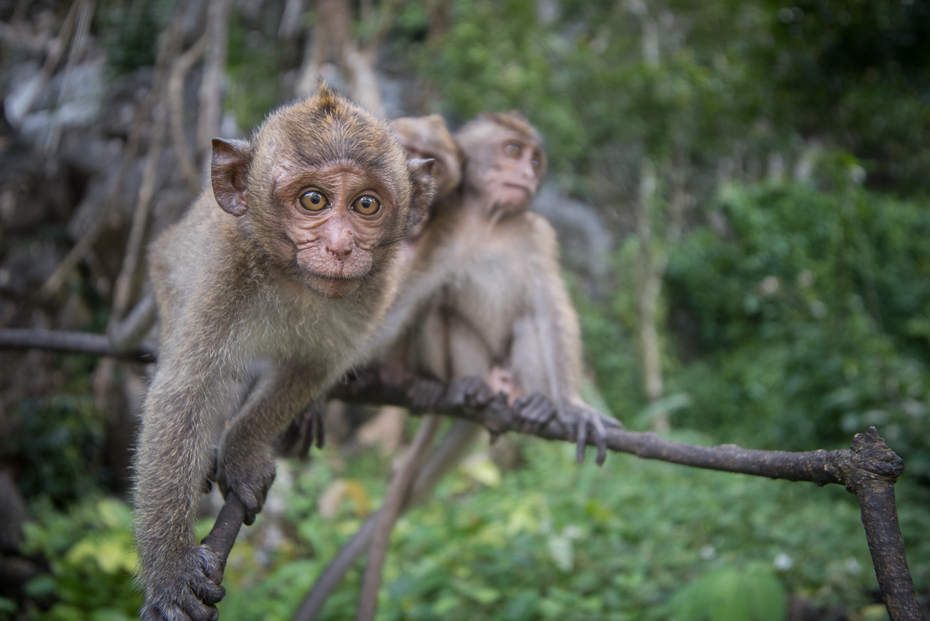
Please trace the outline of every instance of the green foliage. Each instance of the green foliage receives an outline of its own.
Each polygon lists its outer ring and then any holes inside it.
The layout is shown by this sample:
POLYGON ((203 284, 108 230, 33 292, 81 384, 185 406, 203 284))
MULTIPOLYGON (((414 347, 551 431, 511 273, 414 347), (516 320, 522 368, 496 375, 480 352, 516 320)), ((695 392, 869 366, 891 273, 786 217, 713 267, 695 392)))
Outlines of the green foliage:
POLYGON ((883 0, 850 3, 843 0, 805 0, 787 5, 777 0, 762 1, 768 34, 752 45, 753 64, 765 79, 776 117, 805 135, 829 133, 842 146, 861 158, 870 172, 870 183, 899 191, 928 191, 925 172, 928 162, 926 129, 930 120, 930 109, 926 106, 925 93, 930 83, 930 74, 927 70, 930 57, 930 4, 922 0, 909 1, 883 0))
POLYGON ((923 320, 930 303, 930 252, 922 241, 930 230, 930 212, 918 205, 851 189, 829 193, 802 186, 725 187, 713 207, 725 214, 732 234, 724 238, 708 229, 699 229, 671 254, 667 282, 670 305, 693 319, 700 355, 668 381, 673 388, 693 395, 694 407, 684 411, 677 420, 681 425, 732 434, 741 441, 787 450, 847 444, 852 433, 874 424, 907 460, 909 473, 930 477, 930 427, 927 404, 930 399, 923 320))
MULTIPOLYGON (((60 394, 18 402, 15 412, 18 434, 0 439, 0 453, 16 455, 30 465, 18 478, 18 485, 26 496, 44 494, 58 501, 75 499, 92 493, 107 481, 107 473, 103 464, 103 447, 106 419, 94 410, 89 383, 89 367, 81 364, 85 376, 77 379, 60 394)), ((71 363, 82 361, 73 359, 71 363)))
POLYGON ((677 593, 669 604, 672 619, 676 621, 783 621, 787 612, 787 599, 784 589, 771 568, 764 564, 754 563, 745 568, 723 567, 709 572, 677 593))
POLYGON ((51 573, 38 575, 26 584, 26 593, 34 600, 53 603, 47 611, 36 613, 35 621, 129 621, 135 618, 142 601, 141 594, 134 586, 132 577, 137 562, 131 529, 131 509, 119 500, 88 497, 65 513, 56 510, 48 500, 39 500, 32 506, 37 519, 24 525, 26 540, 22 550, 27 553, 40 553, 50 560, 51 573))
MULTIPOLYGON (((802 594, 816 604, 854 612, 871 602, 866 593, 877 588, 854 497, 838 487, 825 488, 696 470, 623 456, 611 457, 603 468, 575 465, 573 446, 531 441, 525 444, 526 468, 506 474, 498 485, 486 486, 461 469, 441 485, 436 499, 399 521, 385 571, 385 589, 379 605, 379 619, 484 619, 505 621, 525 619, 677 619, 674 609, 689 597, 682 585, 703 578, 702 585, 716 579, 715 591, 724 602, 728 592, 719 577, 742 567, 740 580, 770 606, 757 619, 783 618, 785 592, 802 594)), ((345 510, 334 518, 323 518, 310 508, 332 469, 320 461, 299 476, 291 500, 298 508, 288 513, 299 541, 280 546, 267 567, 255 564, 253 549, 238 543, 225 582, 230 594, 219 607, 224 620, 289 620, 305 591, 327 562, 362 522, 356 514, 345 510), (313 552, 293 559, 294 548, 310 544, 313 552)), ((320 619, 351 619, 357 602, 362 567, 352 571, 327 604, 320 619)), ((902 519, 906 539, 928 525, 926 516, 902 501, 902 519)), ((357 468, 351 463, 342 476, 358 476, 367 489, 383 490, 382 479, 364 475, 371 465, 357 468)), ((913 549, 911 567, 919 582, 929 569, 918 547, 913 549)), ((675 439, 708 443, 708 437, 689 434, 675 439)))
POLYGON ((246 132, 258 126, 269 112, 281 103, 281 96, 279 75, 283 58, 283 52, 276 40, 246 26, 237 11, 233 11, 233 16, 230 22, 227 62, 228 83, 224 101, 227 108, 235 114, 237 122, 246 132))
POLYGON ((153 65, 157 54, 158 37, 167 23, 174 4, 174 0, 139 0, 132 2, 123 2, 113 1, 105 3, 101 8, 98 27, 103 34, 103 43, 110 66, 116 75, 129 73, 141 67, 153 65))

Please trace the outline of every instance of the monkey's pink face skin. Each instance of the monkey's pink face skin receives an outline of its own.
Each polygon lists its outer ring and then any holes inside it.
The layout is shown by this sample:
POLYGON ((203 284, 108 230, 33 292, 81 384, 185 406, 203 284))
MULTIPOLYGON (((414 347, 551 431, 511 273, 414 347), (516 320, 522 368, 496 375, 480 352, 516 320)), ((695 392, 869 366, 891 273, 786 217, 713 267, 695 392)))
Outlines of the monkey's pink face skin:
POLYGON ((295 250, 296 263, 310 287, 327 297, 342 298, 354 292, 373 268, 376 250, 383 241, 395 218, 396 206, 391 192, 381 179, 352 162, 333 163, 292 176, 288 174, 287 167, 283 165, 276 176, 275 194, 287 208, 286 233, 295 250))
POLYGON ((486 170, 482 184, 484 191, 494 199, 496 205, 514 208, 525 207, 536 194, 543 164, 543 157, 539 146, 514 132, 506 132, 495 146, 495 165, 486 170))

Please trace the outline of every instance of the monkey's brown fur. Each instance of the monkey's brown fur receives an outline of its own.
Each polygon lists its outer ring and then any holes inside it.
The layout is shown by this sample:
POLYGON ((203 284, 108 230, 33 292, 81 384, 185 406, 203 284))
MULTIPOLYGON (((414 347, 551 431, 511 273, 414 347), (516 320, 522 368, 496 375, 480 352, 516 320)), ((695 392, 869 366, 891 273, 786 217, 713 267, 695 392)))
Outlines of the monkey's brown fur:
MULTIPOLYGON (((588 434, 593 432, 599 448, 598 463, 604 461, 604 425, 618 425, 586 405, 578 395, 581 378, 581 344, 578 320, 560 275, 556 234, 545 218, 526 210, 546 169, 541 136, 521 115, 502 113, 484 115, 464 126, 455 138, 466 159, 462 192, 450 196, 433 214, 422 235, 400 293, 375 341, 382 344, 394 339, 391 349, 407 348, 409 368, 453 384, 453 392, 463 393, 478 387, 470 378, 490 379, 495 374, 514 380, 511 397, 526 394, 514 402, 528 424, 545 424, 553 415, 576 430, 580 456, 588 434)), ((414 485, 414 498, 407 499, 407 506, 429 492, 442 475, 457 462, 479 430, 474 424, 458 421, 425 465, 414 485)), ((375 593, 364 588, 361 609, 372 610, 375 593)), ((391 485, 399 490, 410 485, 391 485)))
POLYGON ((201 195, 184 219, 162 235, 151 248, 152 279, 162 322, 160 362, 144 406, 142 429, 136 459, 136 529, 146 601, 143 619, 216 619, 215 603, 224 595, 219 559, 193 539, 194 502, 212 468, 212 450, 235 395, 234 385, 252 359, 268 360, 271 367, 223 433, 217 455, 216 478, 225 494, 236 493, 246 507, 248 524, 259 510, 275 474, 270 443, 296 412, 353 364, 393 298, 399 276, 397 249, 414 212, 423 212, 432 197, 428 162, 409 162, 387 125, 322 86, 316 97, 279 109, 264 122, 250 142, 213 140, 212 190, 201 195), (380 206, 374 214, 362 215, 372 205, 380 206))
POLYGON ((410 158, 435 159, 432 170, 435 187, 433 205, 439 203, 458 187, 461 180, 461 170, 464 156, 448 129, 444 120, 439 114, 422 117, 405 117, 393 120, 391 125, 410 158))

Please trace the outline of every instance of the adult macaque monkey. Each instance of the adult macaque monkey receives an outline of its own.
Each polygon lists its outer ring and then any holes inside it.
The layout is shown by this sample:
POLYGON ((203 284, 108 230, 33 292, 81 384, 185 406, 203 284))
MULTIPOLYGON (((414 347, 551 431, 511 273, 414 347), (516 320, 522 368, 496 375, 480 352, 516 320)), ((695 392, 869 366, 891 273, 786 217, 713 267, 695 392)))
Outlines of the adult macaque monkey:
POLYGON ((207 621, 219 617, 214 605, 223 597, 222 568, 214 553, 194 541, 194 503, 213 467, 213 447, 235 398, 235 385, 251 360, 266 360, 269 366, 235 418, 225 427, 217 454, 215 477, 225 495, 236 494, 246 508, 246 524, 253 521, 275 476, 270 443, 300 409, 354 363, 394 297, 399 277, 398 249, 413 212, 423 211, 431 200, 432 186, 428 161, 410 161, 387 126, 322 85, 316 97, 282 108, 268 117, 249 142, 214 140, 211 171, 212 190, 202 194, 182 221, 165 232, 151 247, 151 272, 162 328, 159 364, 144 405, 141 435, 136 457, 136 527, 146 599, 142 619, 207 621))

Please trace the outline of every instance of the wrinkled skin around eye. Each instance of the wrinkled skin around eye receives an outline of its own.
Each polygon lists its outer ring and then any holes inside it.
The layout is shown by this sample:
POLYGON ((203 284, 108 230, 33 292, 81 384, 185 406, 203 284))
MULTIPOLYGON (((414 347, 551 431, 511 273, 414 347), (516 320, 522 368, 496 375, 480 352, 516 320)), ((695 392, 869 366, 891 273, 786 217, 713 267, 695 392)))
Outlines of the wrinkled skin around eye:
POLYGON ((277 197, 286 207, 287 223, 284 229, 290 244, 281 252, 292 253, 302 276, 311 287, 327 297, 340 298, 355 292, 374 266, 374 253, 392 220, 393 202, 386 200, 387 192, 378 178, 354 163, 340 163, 331 165, 296 178, 287 178, 286 171, 278 177, 277 197))

